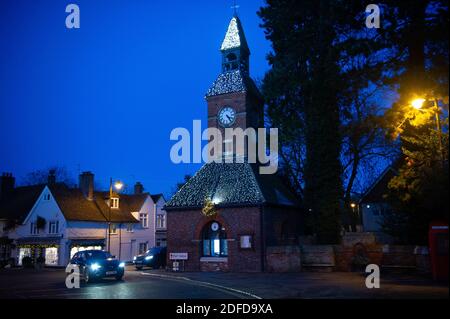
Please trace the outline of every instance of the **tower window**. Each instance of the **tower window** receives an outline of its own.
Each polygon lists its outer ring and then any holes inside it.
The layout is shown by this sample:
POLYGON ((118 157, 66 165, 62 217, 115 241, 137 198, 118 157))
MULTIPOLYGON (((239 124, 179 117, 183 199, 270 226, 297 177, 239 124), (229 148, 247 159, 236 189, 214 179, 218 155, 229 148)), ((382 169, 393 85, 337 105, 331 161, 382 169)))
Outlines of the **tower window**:
POLYGON ((233 53, 231 53, 226 56, 227 62, 229 62, 236 61, 237 59, 236 55, 233 53))
POLYGON ((234 53, 230 53, 225 56, 225 60, 224 67, 225 65, 225 70, 228 71, 237 69, 239 65, 237 55, 234 53))

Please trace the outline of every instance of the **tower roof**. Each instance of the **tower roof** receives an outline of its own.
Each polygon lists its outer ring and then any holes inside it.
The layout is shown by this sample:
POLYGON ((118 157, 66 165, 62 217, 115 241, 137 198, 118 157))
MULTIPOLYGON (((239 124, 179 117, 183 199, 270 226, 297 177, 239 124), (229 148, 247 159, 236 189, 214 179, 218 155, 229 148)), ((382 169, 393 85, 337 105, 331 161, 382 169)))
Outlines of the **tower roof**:
POLYGON ((245 51, 250 52, 248 46, 242 26, 240 19, 235 15, 231 20, 228 27, 226 34, 221 46, 221 51, 224 51, 232 49, 240 48, 245 51))
POLYGON ((196 209, 203 207, 206 197, 217 202, 217 207, 252 206, 266 205, 289 206, 298 206, 299 202, 294 194, 286 188, 277 175, 262 175, 258 173, 258 168, 255 164, 243 163, 216 163, 212 162, 204 165, 167 203, 165 207, 168 210, 196 209))
POLYGON ((243 73, 240 69, 222 73, 221 73, 208 90, 206 94, 206 98, 213 96, 224 94, 234 93, 241 92, 251 92, 262 98, 260 93, 256 85, 252 79, 247 75, 243 73))

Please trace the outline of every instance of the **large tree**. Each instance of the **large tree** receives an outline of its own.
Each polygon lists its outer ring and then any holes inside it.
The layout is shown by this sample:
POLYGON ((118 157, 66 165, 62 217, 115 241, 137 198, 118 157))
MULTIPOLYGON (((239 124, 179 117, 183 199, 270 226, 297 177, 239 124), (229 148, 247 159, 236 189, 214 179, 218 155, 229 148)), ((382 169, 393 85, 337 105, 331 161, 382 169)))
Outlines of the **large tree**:
POLYGON ((286 0, 282 1, 267 1, 267 6, 260 11, 267 37, 272 42, 273 52, 268 56, 271 67, 264 80, 263 89, 268 108, 267 113, 270 125, 279 128, 281 169, 292 185, 303 198, 313 232, 317 234, 321 242, 337 242, 342 213, 348 213, 350 200, 356 187, 363 188, 357 182, 363 166, 370 167, 373 160, 386 155, 386 145, 383 141, 383 132, 380 125, 380 105, 376 103, 377 95, 385 86, 384 71, 395 59, 395 53, 387 52, 380 54, 386 47, 377 31, 366 28, 365 19, 365 4, 361 1, 303 1, 286 0))
POLYGON ((272 69, 265 77, 263 89, 269 107, 268 114, 273 126, 278 127, 281 133, 280 140, 282 144, 281 156, 298 189, 303 195, 305 207, 310 214, 312 229, 322 243, 333 243, 338 241, 340 232, 342 187, 341 178, 342 168, 340 160, 341 145, 340 124, 339 92, 342 84, 339 80, 339 50, 334 46, 347 6, 344 1, 327 2, 286 0, 280 1, 267 0, 267 5, 260 10, 259 14, 263 21, 262 25, 266 31, 266 36, 272 43, 273 53, 268 56, 272 69))
POLYGON ((448 173, 448 7, 448 1, 419 0, 412 2, 388 1, 388 24, 383 37, 391 44, 391 48, 400 54, 392 70, 395 75, 391 80, 392 87, 398 91, 399 98, 385 114, 385 125, 390 137, 399 140, 405 160, 399 169, 398 176, 394 177, 389 184, 390 191, 388 198, 395 209, 384 217, 383 229, 404 242, 417 243, 425 243, 428 225, 432 219, 448 219, 448 194, 449 190, 448 173), (420 110, 413 109, 411 100, 421 98, 426 100, 420 110))

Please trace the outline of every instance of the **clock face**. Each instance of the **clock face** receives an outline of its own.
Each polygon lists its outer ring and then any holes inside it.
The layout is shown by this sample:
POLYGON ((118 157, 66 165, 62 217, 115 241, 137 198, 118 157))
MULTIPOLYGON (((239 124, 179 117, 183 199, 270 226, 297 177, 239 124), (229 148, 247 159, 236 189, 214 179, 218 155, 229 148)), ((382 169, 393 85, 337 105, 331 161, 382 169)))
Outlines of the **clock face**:
POLYGON ((234 109, 232 107, 226 106, 221 109, 218 114, 218 120, 220 125, 224 127, 229 127, 234 124, 234 123, 236 119, 236 113, 234 109))
POLYGON ((215 222, 211 224, 211 227, 212 231, 217 231, 219 228, 219 224, 216 222, 215 222))

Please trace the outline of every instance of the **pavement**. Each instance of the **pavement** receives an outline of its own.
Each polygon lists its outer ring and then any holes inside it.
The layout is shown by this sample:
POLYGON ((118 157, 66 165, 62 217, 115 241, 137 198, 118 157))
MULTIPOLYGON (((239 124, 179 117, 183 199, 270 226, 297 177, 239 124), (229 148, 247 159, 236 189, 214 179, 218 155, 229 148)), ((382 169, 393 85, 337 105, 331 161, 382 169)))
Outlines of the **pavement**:
POLYGON ((65 285, 66 274, 63 269, 44 269, 39 271, 32 269, 23 269, 17 268, 0 270, 0 298, 28 299, 45 298, 92 299, 261 299, 284 299, 288 298, 321 299, 398 299, 406 298, 449 299, 449 288, 448 283, 442 284, 436 283, 425 277, 410 275, 382 275, 380 288, 367 289, 365 285, 365 278, 362 274, 338 272, 328 273, 314 273, 308 272, 292 273, 175 273, 162 270, 148 270, 138 271, 128 265, 124 280, 107 279, 87 284, 82 283, 80 288, 67 289, 65 285))

